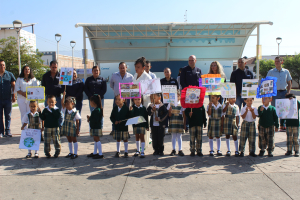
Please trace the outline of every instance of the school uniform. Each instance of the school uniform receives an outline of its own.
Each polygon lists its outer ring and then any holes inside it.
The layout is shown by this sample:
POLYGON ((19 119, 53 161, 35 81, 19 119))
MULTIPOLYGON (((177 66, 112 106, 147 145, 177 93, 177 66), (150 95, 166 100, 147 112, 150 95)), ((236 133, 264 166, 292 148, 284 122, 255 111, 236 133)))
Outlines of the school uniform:
POLYGON ((76 132, 76 120, 80 120, 81 118, 79 113, 80 112, 75 109, 77 108, 71 109, 73 110, 68 110, 65 108, 61 110, 64 114, 64 120, 63 125, 61 129, 60 135, 62 136, 77 137, 76 132))
POLYGON ((103 117, 101 114, 101 109, 98 107, 93 110, 89 119, 90 129, 90 136, 95 136, 102 137, 103 135, 102 130, 101 121, 103 117))
POLYGON ((262 105, 258 107, 259 125, 259 147, 261 151, 265 151, 265 150, 268 145, 268 152, 273 152, 274 150, 275 145, 274 142, 274 125, 277 129, 279 127, 278 120, 278 116, 277 116, 275 107, 270 105, 268 106, 267 107, 263 105, 262 105), (264 109, 265 110, 261 111, 260 110, 262 106, 264 109))
POLYGON ((40 117, 44 122, 44 128, 45 126, 44 133, 44 151, 46 156, 50 155, 51 148, 50 147, 51 137, 53 140, 53 141, 55 149, 55 156, 57 156, 59 155, 61 150, 61 146, 59 130, 59 123, 58 119, 62 116, 61 115, 59 108, 55 106, 54 108, 49 109, 48 105, 43 111, 42 114, 40 111, 39 113, 40 117))
POLYGON ((207 122, 207 120, 204 106, 203 106, 199 108, 193 108, 193 113, 191 117, 189 115, 190 111, 191 113, 191 108, 186 108, 184 112, 185 112, 186 119, 187 117, 189 121, 190 145, 190 150, 191 152, 195 152, 196 151, 201 153, 202 151, 202 139, 203 129, 203 125, 206 126, 207 122), (196 141, 196 146, 195 143, 195 139, 196 141))
MULTIPOLYGON (((222 106, 219 102, 216 107, 213 103, 212 106, 211 111, 211 115, 209 115, 208 129, 207 136, 210 137, 216 137, 218 138, 222 136, 221 129, 221 122, 223 114, 222 107, 222 106)), ((207 107, 207 111, 209 108, 209 104, 207 107)))
MULTIPOLYGON (((238 127, 236 123, 236 117, 240 116, 239 115, 239 108, 236 104, 230 105, 232 104, 229 104, 227 110, 223 113, 224 117, 223 128, 223 133, 226 135, 230 135, 237 136, 238 134, 238 127)), ((226 106, 226 104, 223 104, 222 108, 223 110, 226 106)))
POLYGON ((168 113, 167 108, 162 104, 164 103, 156 104, 155 103, 156 109, 155 113, 152 108, 153 106, 152 102, 147 109, 148 115, 151 116, 150 121, 151 130, 152 136, 152 145, 155 152, 156 153, 163 153, 164 149, 164 144, 165 128, 165 124, 167 119, 168 113), (158 117, 158 121, 155 120, 155 117, 158 117))
POLYGON ((145 120, 146 122, 141 123, 132 125, 133 129, 133 133, 136 134, 144 134, 145 136, 146 128, 149 128, 148 118, 148 114, 146 109, 142 104, 139 106, 134 105, 132 111, 130 111, 130 116, 131 118, 139 116, 142 116, 145 120))
POLYGON ((115 129, 113 132, 113 138, 116 140, 127 140, 131 137, 130 136, 128 132, 128 126, 126 126, 126 122, 127 120, 130 116, 129 111, 129 109, 125 104, 121 107, 123 108, 120 108, 117 106, 114 107, 111 113, 110 119, 111 121, 114 125, 115 129), (114 123, 117 121, 121 121, 123 121, 119 123, 117 124, 114 123), (121 120, 126 120, 124 121, 121 120))
MULTIPOLYGON (((240 140, 239 150, 242 152, 246 151, 245 150, 245 145, 248 138, 249 141, 249 149, 250 153, 255 153, 256 134, 255 119, 253 119, 252 114, 250 111, 248 111, 246 116, 242 123, 241 129, 240 140)), ((241 110, 241 115, 243 115, 246 111, 247 106, 244 106, 241 110)), ((252 106, 251 106, 254 110, 255 115, 258 116, 258 112, 256 108, 252 106)))
POLYGON ((299 140, 298 142, 299 136, 299 116, 300 102, 298 101, 297 100, 298 110, 298 118, 296 119, 286 119, 286 125, 287 143, 287 151, 292 151, 294 146, 294 151, 299 153, 299 140))

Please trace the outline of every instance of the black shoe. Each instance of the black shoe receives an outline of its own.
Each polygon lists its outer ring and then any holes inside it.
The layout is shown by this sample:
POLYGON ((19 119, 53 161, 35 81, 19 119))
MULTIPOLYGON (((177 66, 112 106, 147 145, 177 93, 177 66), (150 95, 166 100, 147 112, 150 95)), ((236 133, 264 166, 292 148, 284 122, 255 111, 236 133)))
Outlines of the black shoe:
POLYGON ((209 156, 214 156, 214 151, 210 151, 209 154, 209 156))
POLYGON ((98 154, 94 156, 93 159, 100 159, 105 158, 103 157, 105 156, 101 155, 98 154))
POLYGON ((74 154, 69 153, 66 157, 65 155, 65 158, 69 158, 73 156, 74 154))
POLYGON ((273 153, 272 152, 268 152, 268 157, 273 157, 273 153))
MULTIPOLYGON (((72 154, 71 159, 75 159, 79 157, 78 156, 77 154, 72 154)), ((94 158, 94 157, 93 156, 93 158, 94 158)))
POLYGON ((26 158, 30 158, 32 155, 33 154, 29 153, 26 155, 26 158))
POLYGON ((261 150, 259 154, 259 156, 262 156, 260 157, 264 156, 265 151, 263 151, 261 150))
POLYGON ((145 155, 143 151, 140 155, 140 158, 145 158, 145 155))
POLYGON ((154 150, 153 155, 159 155, 159 154, 156 150, 155 152, 154 150))
POLYGON ((295 155, 295 157, 299 157, 299 151, 295 151, 294 157, 295 155))
POLYGON ((252 151, 249 155, 253 157, 257 157, 257 155, 253 152, 252 151))
POLYGON ((230 157, 231 155, 231 151, 227 151, 226 156, 230 157))
POLYGON ((51 158, 51 155, 49 154, 45 154, 47 158, 51 158))
POLYGON ((237 151, 235 151, 235 157, 239 157, 239 152, 237 151))
POLYGON ((217 156, 222 156, 222 153, 219 149, 217 152, 217 156))
POLYGON ((292 151, 288 151, 284 154, 287 156, 288 156, 292 155, 292 151))
POLYGON ((195 152, 191 152, 190 155, 191 156, 195 156, 195 152))
POLYGON ((181 149, 178 153, 179 156, 184 156, 184 154, 181 149))
POLYGON ((87 157, 93 157, 98 155, 98 153, 96 154, 90 153, 92 154, 88 154, 87 157))
POLYGON ((198 153, 197 151, 197 156, 202 157, 203 155, 203 153, 199 151, 198 153))
POLYGON ((165 153, 161 152, 160 151, 159 156, 164 156, 164 154, 165 153))
POLYGON ((120 157, 120 152, 116 152, 115 157, 118 158, 120 157))
POLYGON ((10 132, 9 134, 5 134, 4 137, 12 137, 12 134, 10 132))
POLYGON ((136 157, 140 155, 140 152, 138 150, 134 155, 134 157, 136 157))
POLYGON ((58 158, 59 154, 56 154, 55 152, 54 157, 54 158, 58 158))
POLYGON ((124 158, 128 158, 128 152, 125 152, 124 154, 124 158))
POLYGON ((170 156, 174 156, 176 153, 175 149, 174 151, 173 149, 170 155, 170 156))
POLYGON ((244 157, 244 152, 241 152, 239 156, 242 157, 244 157))

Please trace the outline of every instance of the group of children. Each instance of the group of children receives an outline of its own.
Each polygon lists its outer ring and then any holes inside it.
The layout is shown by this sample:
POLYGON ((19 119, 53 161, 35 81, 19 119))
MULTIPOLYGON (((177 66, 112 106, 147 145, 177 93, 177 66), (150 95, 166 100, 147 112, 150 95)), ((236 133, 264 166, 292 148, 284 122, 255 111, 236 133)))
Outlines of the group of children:
MULTIPOLYGON (((209 118, 207 134, 210 148, 209 155, 214 156, 213 138, 216 138, 217 146, 217 151, 216 155, 222 156, 221 147, 221 137, 224 133, 226 138, 227 151, 226 156, 231 156, 230 141, 230 135, 233 138, 235 147, 235 156, 243 157, 247 140, 249 141, 249 155, 255 157, 256 141, 256 117, 259 117, 259 145, 260 151, 259 156, 263 156, 267 149, 269 158, 273 156, 274 146, 274 134, 278 129, 278 118, 275 107, 271 106, 272 97, 266 97, 262 98, 262 105, 257 108, 253 106, 253 98, 244 99, 246 104, 239 112, 239 107, 235 104, 236 98, 230 98, 222 105, 219 103, 220 95, 211 95, 210 103, 207 106, 206 110, 204 106, 197 108, 183 108, 180 103, 181 96, 178 90, 178 106, 168 104, 167 108, 161 101, 161 93, 151 95, 151 103, 147 108, 143 105, 142 98, 133 99, 133 105, 129 107, 125 104, 125 99, 121 99, 119 95, 115 97, 115 101, 116 105, 111 112, 110 119, 114 126, 113 138, 117 141, 117 151, 114 157, 120 157, 120 153, 121 139, 124 143, 124 158, 128 157, 128 140, 130 137, 126 123, 127 119, 139 116, 143 116, 146 122, 132 125, 136 140, 136 151, 135 156, 145 157, 145 135, 149 128, 148 116, 150 116, 150 124, 152 139, 152 144, 154 151, 153 155, 164 155, 164 141, 166 120, 169 120, 169 125, 168 132, 172 134, 172 149, 171 156, 176 155, 176 139, 178 143, 178 156, 184 156, 182 149, 182 135, 185 128, 186 120, 188 120, 190 137, 190 156, 203 156, 202 149, 202 138, 203 130, 207 125, 206 111, 209 118), (240 115, 243 120, 241 125, 240 140, 239 146, 237 138, 240 115)), ((22 118, 22 131, 28 124, 28 128, 44 130, 44 151, 47 158, 51 158, 50 149, 51 137, 54 143, 55 151, 54 157, 57 158, 61 150, 60 136, 66 136, 69 143, 69 147, 70 153, 65 157, 73 159, 77 158, 79 129, 80 114, 75 108, 76 101, 74 97, 63 98, 62 103, 62 111, 64 114, 64 121, 61 129, 59 126, 59 120, 61 113, 56 105, 56 100, 55 96, 47 96, 47 106, 42 112, 35 101, 30 101, 30 112, 22 118)), ((100 138, 102 135, 101 121, 103 117, 103 110, 100 95, 95 95, 90 98, 90 104, 94 109, 90 116, 86 116, 90 127, 90 135, 94 140, 94 152, 86 156, 95 159, 103 158, 102 149, 100 138)), ((298 140, 299 134, 299 115, 297 119, 286 119, 287 133, 287 151, 285 155, 292 155, 293 146, 294 148, 295 156, 299 157, 299 144, 298 140)), ((294 94, 287 94, 285 97, 290 99, 295 98, 294 94)), ((31 151, 29 150, 26 158, 31 157, 31 151)), ((35 151, 35 158, 39 158, 37 150, 35 151)), ((298 100, 298 110, 300 107, 300 103, 298 100)))

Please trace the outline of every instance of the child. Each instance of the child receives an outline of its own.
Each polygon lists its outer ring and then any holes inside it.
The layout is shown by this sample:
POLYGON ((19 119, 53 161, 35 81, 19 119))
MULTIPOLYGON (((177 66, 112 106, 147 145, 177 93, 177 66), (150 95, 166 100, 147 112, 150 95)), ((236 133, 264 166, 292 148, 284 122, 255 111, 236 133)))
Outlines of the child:
POLYGON ((94 152, 88 155, 87 156, 87 157, 91 157, 94 159, 101 159, 104 157, 102 153, 102 145, 99 138, 103 136, 101 127, 101 123, 103 116, 103 109, 100 95, 94 94, 94 95, 90 97, 90 106, 95 109, 91 112, 91 116, 88 116, 87 114, 87 121, 89 122, 90 128, 90 136, 93 136, 94 140, 94 152), (97 152, 98 149, 98 154, 97 152))
POLYGON ((189 121, 190 144, 190 149, 191 153, 190 156, 195 156, 195 147, 196 147, 197 155, 199 156, 203 156, 202 151, 202 142, 203 124, 205 128, 207 124, 207 120, 204 106, 197 108, 190 109, 192 108, 186 108, 185 111, 185 115, 186 117, 189 121), (197 140, 196 143, 196 145, 195 144, 195 140, 197 140))
POLYGON ((172 147, 173 149, 170 155, 173 156, 176 154, 175 145, 176 147, 176 140, 177 138, 178 146, 178 151, 179 149, 178 155, 183 156, 184 156, 184 153, 182 151, 182 137, 183 131, 185 128, 185 114, 183 111, 183 109, 180 102, 181 96, 180 90, 177 91, 178 100, 178 104, 176 107, 173 105, 168 104, 167 110, 169 110, 169 114, 170 120, 168 130, 168 132, 172 134, 172 147))
MULTIPOLYGON (((299 140, 298 142, 299 134, 299 116, 300 102, 298 101, 297 100, 298 112, 298 118, 296 119, 286 119, 286 125, 287 143, 287 152, 284 154, 287 156, 292 155, 293 145, 295 153, 294 156, 297 157, 299 157, 299 140)), ((294 94, 288 93, 287 95, 286 93, 286 98, 290 99, 296 98, 294 94)))
POLYGON ((235 98, 229 98, 227 103, 225 104, 223 104, 223 119, 222 117, 223 123, 223 133, 224 133, 226 137, 226 141, 228 152, 227 150, 226 156, 230 156, 231 155, 230 144, 230 136, 231 134, 234 141, 235 147, 235 156, 237 157, 239 156, 238 143, 237 137, 238 133, 239 115, 239 107, 235 104, 236 100, 235 98))
POLYGON ((121 99, 119 94, 115 97, 115 101, 116 105, 113 109, 111 113, 110 119, 113 124, 115 129, 113 133, 113 138, 118 141, 117 142, 117 151, 115 155, 115 157, 119 158, 120 154, 120 150, 121 140, 123 140, 125 149, 124 158, 128 158, 128 140, 130 137, 128 130, 128 126, 125 125, 127 120, 129 117, 129 109, 124 102, 125 102, 125 99, 121 99))
POLYGON ((218 156, 222 156, 222 152, 220 151, 221 145, 221 138, 223 126, 222 122, 222 118, 223 112, 222 105, 219 103, 220 95, 211 95, 211 100, 208 106, 207 107, 207 112, 209 117, 208 128, 208 132, 207 134, 209 138, 210 152, 209 156, 214 156, 213 143, 213 138, 216 137, 217 145, 217 154, 218 156))
POLYGON ((146 130, 149 131, 148 114, 146 109, 143 105, 142 100, 142 98, 136 98, 134 99, 133 100, 134 106, 131 106, 130 109, 130 117, 134 117, 141 116, 146 120, 146 122, 137 124, 133 124, 133 133, 135 134, 136 138, 136 142, 137 150, 135 154, 134 153, 135 158, 136 156, 140 155, 141 159, 145 157, 144 151, 145 145, 145 137, 146 130), (140 139, 141 141, 141 154, 140 151, 140 139))
MULTIPOLYGON (((43 120, 42 122, 39 116, 39 114, 37 111, 37 107, 39 112, 40 112, 40 110, 36 101, 30 101, 29 105, 30 109, 30 113, 29 111, 22 119, 22 122, 23 124, 21 128, 21 130, 25 130, 24 129, 27 125, 28 123, 28 128, 33 129, 41 129, 41 137, 42 137, 42 132, 44 129, 44 125, 43 120), (41 128, 41 124, 42 124, 42 128, 41 128)), ((27 153, 26 158, 30 158, 32 156, 31 151, 32 150, 28 150, 28 155, 27 153)), ((35 154, 34 158, 39 158, 38 150, 35 150, 35 154)))
POLYGON ((263 97, 262 100, 263 105, 259 106, 258 110, 259 122, 259 145, 260 151, 259 156, 263 156, 265 152, 266 146, 268 146, 268 150, 267 148, 269 158, 270 157, 273 157, 272 151, 273 153, 275 145, 274 143, 274 126, 276 126, 275 131, 278 131, 279 124, 278 123, 278 116, 277 116, 275 107, 274 107, 269 103, 272 101, 272 97, 263 97))
POLYGON ((39 111, 40 118, 44 121, 44 128, 45 126, 44 133, 44 151, 47 158, 51 158, 50 152, 51 150, 50 145, 51 139, 52 137, 55 149, 54 159, 55 157, 56 159, 59 155, 61 150, 61 145, 59 131, 59 119, 61 118, 61 114, 59 109, 56 105, 56 97, 53 95, 49 95, 47 101, 48 106, 44 109, 42 113, 39 111))
POLYGON ((242 126, 241 125, 240 143, 239 147, 240 153, 240 157, 244 157, 245 145, 248 138, 249 141, 249 149, 250 153, 249 155, 253 157, 258 157, 255 153, 256 133, 255 120, 258 115, 258 112, 256 108, 252 106, 252 104, 254 100, 254 98, 246 98, 244 100, 246 104, 241 110, 241 115, 243 119, 242 126))
POLYGON ((147 111, 148 111, 148 115, 151 116, 150 121, 151 130, 152 136, 152 144, 154 151, 153 155, 158 155, 163 156, 164 154, 164 142, 165 130, 164 132, 166 122, 165 121, 167 120, 168 112, 166 108, 162 102, 161 101, 161 95, 162 94, 159 93, 151 95, 151 99, 154 98, 154 104, 152 103, 148 106, 147 111))
POLYGON ((79 121, 81 117, 79 113, 76 109, 75 107, 76 101, 74 97, 70 97, 66 98, 66 100, 65 97, 66 92, 64 92, 63 97, 61 104, 62 104, 62 111, 64 114, 64 120, 63 125, 61 129, 61 136, 66 136, 69 143, 69 147, 70 153, 65 157, 68 158, 75 159, 79 156, 77 155, 78 147, 77 138, 79 135, 79 121), (73 152, 73 142, 74 144, 74 155, 73 152), (65 99, 65 101, 66 102, 63 101, 65 99))

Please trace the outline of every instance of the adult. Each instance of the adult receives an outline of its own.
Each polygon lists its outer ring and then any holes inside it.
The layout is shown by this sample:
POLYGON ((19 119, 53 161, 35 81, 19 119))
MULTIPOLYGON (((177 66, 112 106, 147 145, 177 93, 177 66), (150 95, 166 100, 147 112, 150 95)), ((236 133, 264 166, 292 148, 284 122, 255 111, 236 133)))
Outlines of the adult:
POLYGON ((180 78, 181 72, 183 68, 181 68, 180 67, 179 72, 177 76, 178 88, 178 89, 182 90, 180 83, 180 78))
POLYGON ((146 62, 145 69, 145 71, 150 75, 152 79, 156 79, 157 78, 155 74, 150 71, 151 67, 152 69, 151 63, 148 59, 146 62))
POLYGON ((15 89, 17 92, 17 101, 19 108, 21 116, 21 120, 22 120, 24 115, 30 111, 29 105, 30 101, 27 101, 26 98, 26 87, 31 86, 38 86, 38 83, 32 72, 31 68, 28 66, 24 66, 22 69, 20 74, 16 81, 15 89))
MULTIPOLYGON (((84 90, 89 99, 95 94, 100 95, 102 104, 102 107, 104 107, 104 96, 107 90, 107 84, 103 77, 100 76, 100 68, 97 66, 93 66, 92 71, 92 73, 93 75, 87 78, 85 84, 85 88, 84 90)), ((94 108, 90 106, 90 104, 89 102, 90 111, 91 113, 94 109, 94 108)), ((103 129, 103 119, 105 118, 102 118, 101 123, 101 129, 103 129)))
POLYGON ((244 58, 239 58, 238 61, 238 69, 234 70, 231 74, 230 81, 231 83, 235 83, 236 87, 236 103, 239 107, 240 111, 241 110, 241 106, 243 102, 243 107, 245 104, 244 100, 241 96, 242 90, 242 83, 243 79, 252 79, 254 78, 253 73, 249 70, 245 68, 245 63, 246 65, 244 58))
MULTIPOLYGON (((76 110, 78 110, 80 114, 81 114, 83 98, 84 84, 81 79, 77 78, 77 73, 75 69, 73 71, 73 78, 72 85, 70 85, 66 86, 66 94, 65 98, 69 97, 75 97, 76 101, 76 106, 75 104, 76 110)), ((79 130, 80 132, 81 124, 81 118, 79 121, 79 130)))
POLYGON ((6 66, 5 65, 5 61, 0 59, 0 109, 1 111, 0 116, 1 114, 0 123, 0 137, 12 137, 10 130, 11 116, 12 107, 12 103, 16 101, 14 92, 15 84, 16 79, 12 73, 5 70, 6 66), (4 110, 5 122, 5 129, 4 128, 3 114, 3 110, 4 110), (5 135, 4 134, 4 130, 5 130, 5 135))
MULTIPOLYGON (((213 61, 210 66, 208 73, 209 74, 220 74, 222 79, 223 78, 224 78, 224 82, 226 82, 226 76, 223 69, 222 65, 217 61, 213 61)), ((222 96, 219 100, 220 104, 224 103, 223 102, 223 100, 222 96)), ((209 98, 210 100, 210 96, 209 94, 209 98)))
POLYGON ((184 67, 181 72, 180 81, 180 82, 182 89, 191 85, 192 86, 199 86, 199 78, 201 78, 201 69, 196 67, 196 57, 195 55, 191 55, 189 58, 188 62, 188 66, 184 67))
MULTIPOLYGON (((290 74, 289 70, 282 68, 282 61, 280 57, 276 57, 275 60, 275 68, 268 71, 267 76, 276 77, 277 79, 277 95, 272 97, 272 101, 270 105, 275 106, 275 100, 278 99, 283 99, 288 92, 289 94, 291 89, 292 83, 292 78, 290 74)), ((282 132, 285 128, 284 127, 284 120, 281 119, 280 122, 280 129, 282 132)))

